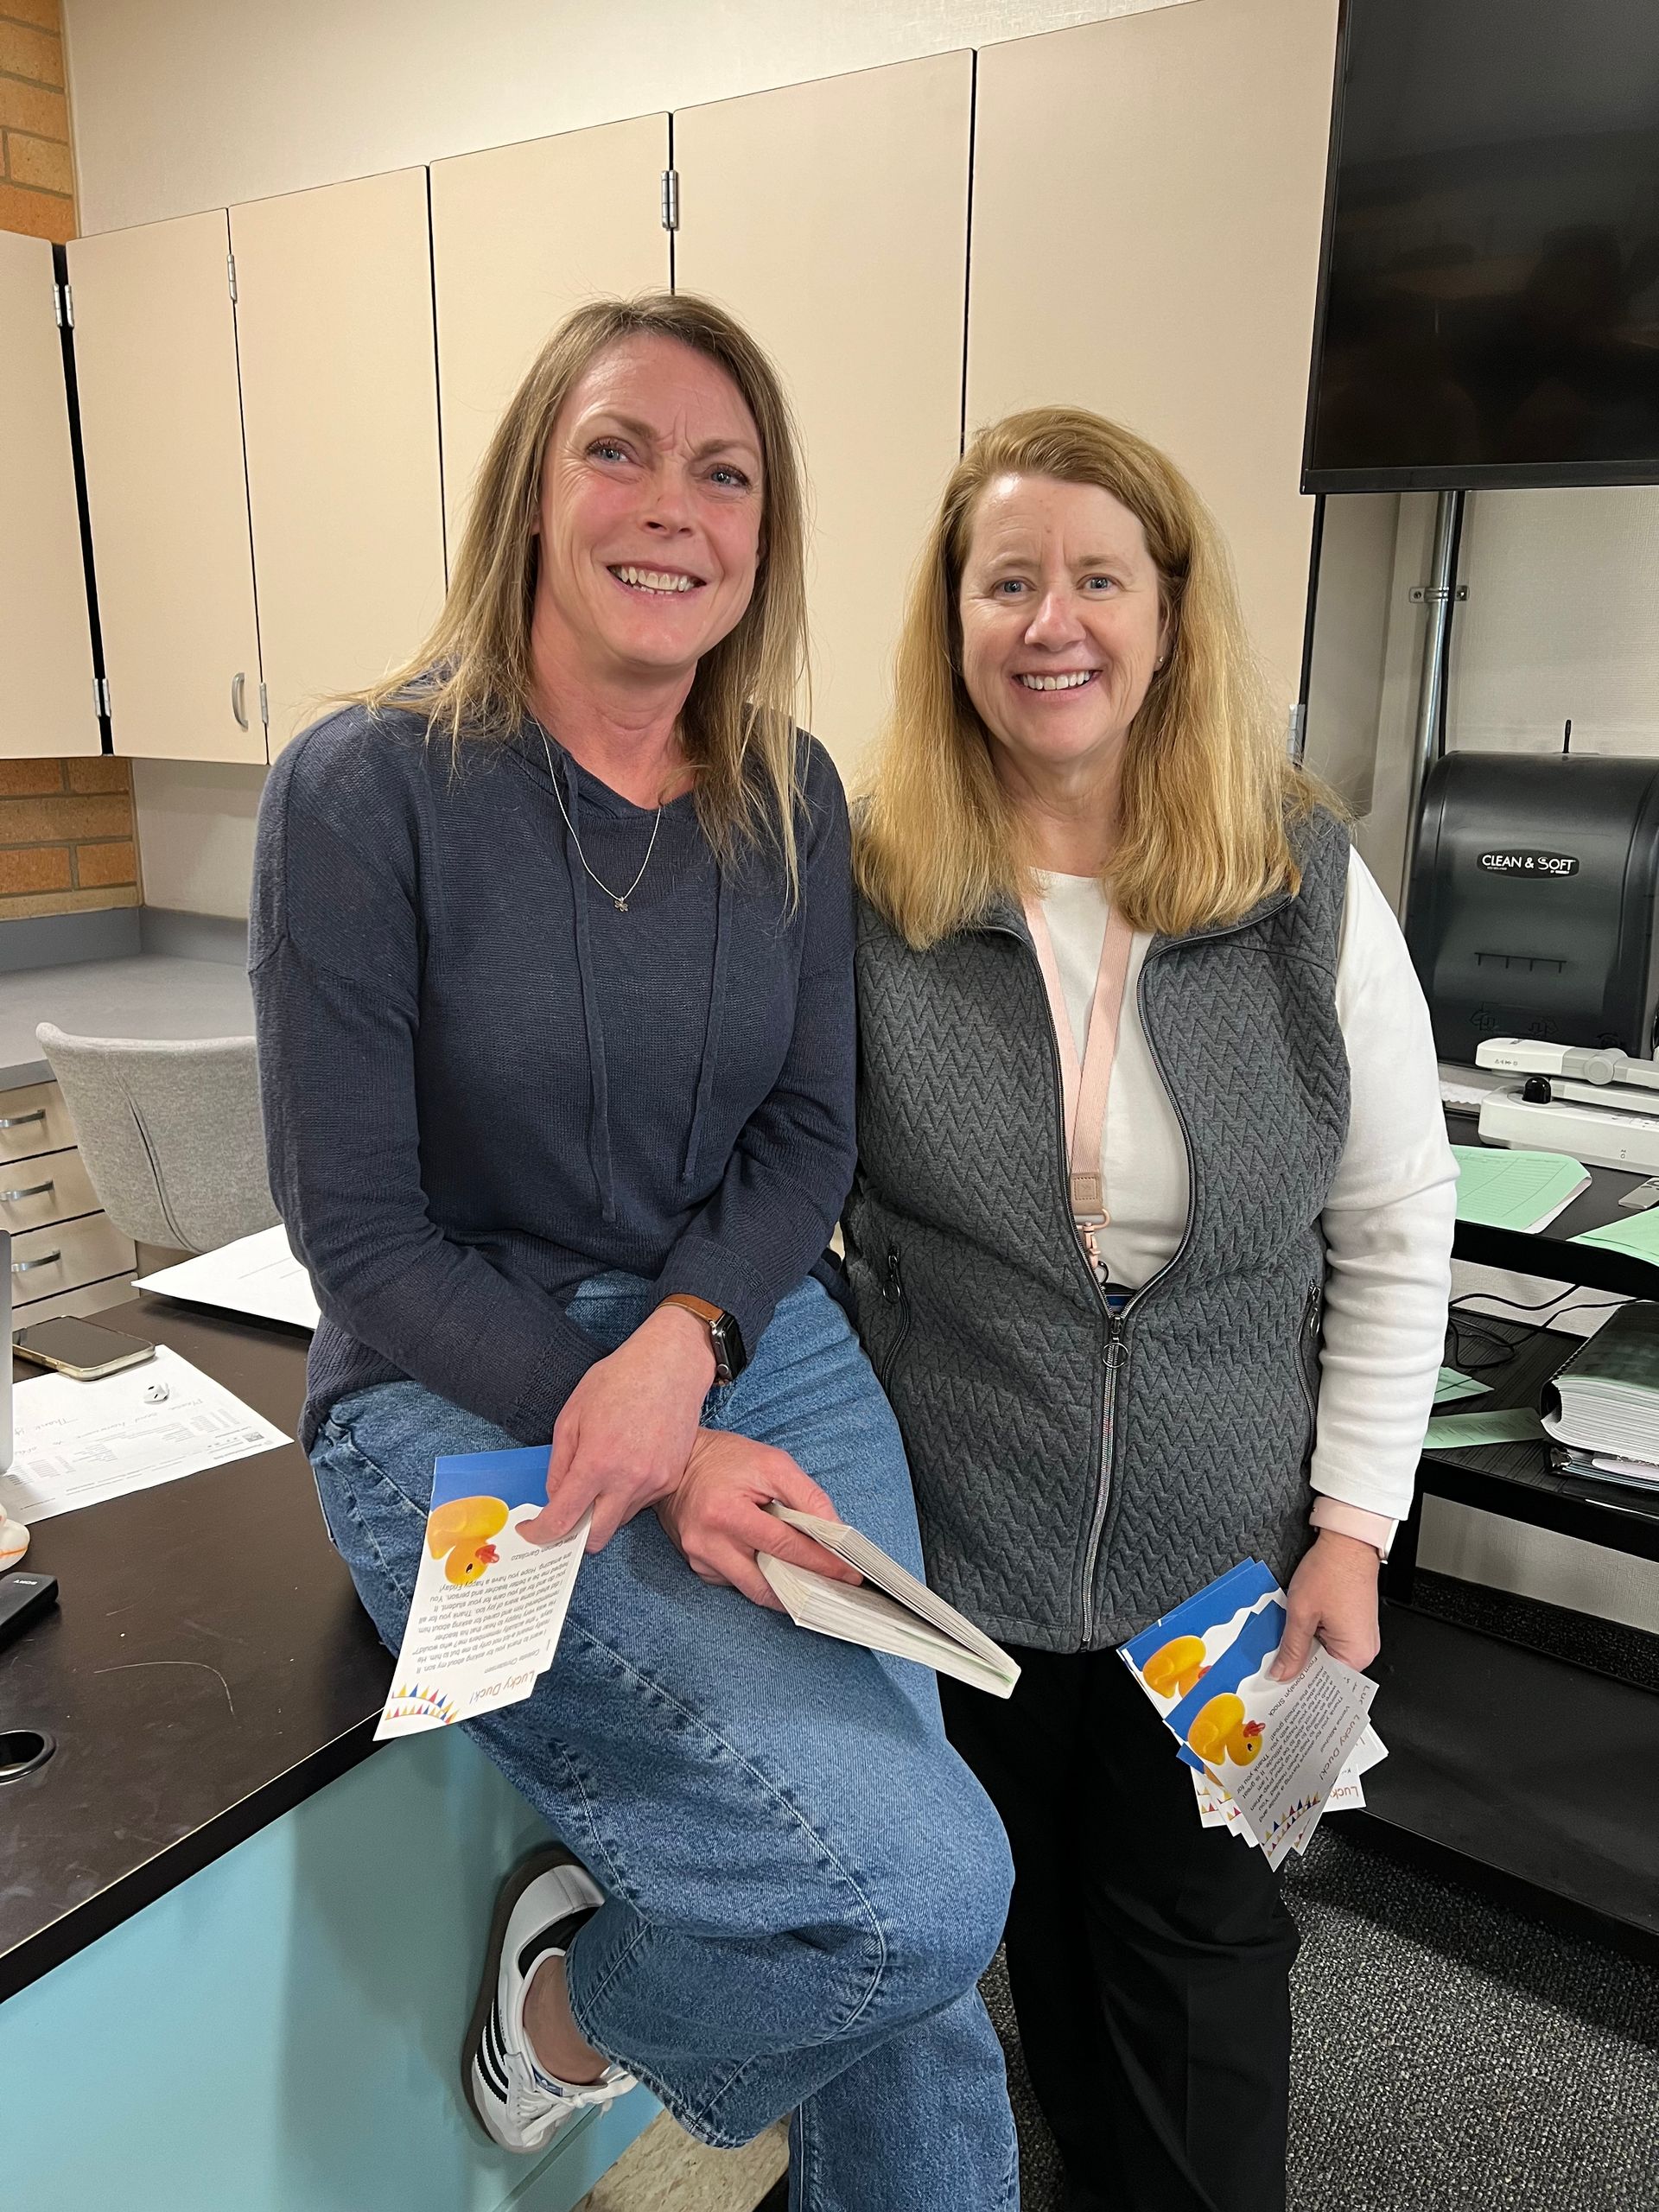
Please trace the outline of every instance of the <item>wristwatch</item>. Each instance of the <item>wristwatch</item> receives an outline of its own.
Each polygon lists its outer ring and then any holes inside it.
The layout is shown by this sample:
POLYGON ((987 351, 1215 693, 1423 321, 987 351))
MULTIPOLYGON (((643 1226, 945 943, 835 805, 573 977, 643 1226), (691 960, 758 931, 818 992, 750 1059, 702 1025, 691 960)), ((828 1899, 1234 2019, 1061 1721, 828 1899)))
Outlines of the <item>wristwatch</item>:
POLYGON ((747 1355, 736 1318, 714 1304, 686 1293, 668 1293, 660 1302, 682 1307, 703 1322, 709 1330, 715 1357, 716 1381, 730 1384, 747 1365, 747 1355))

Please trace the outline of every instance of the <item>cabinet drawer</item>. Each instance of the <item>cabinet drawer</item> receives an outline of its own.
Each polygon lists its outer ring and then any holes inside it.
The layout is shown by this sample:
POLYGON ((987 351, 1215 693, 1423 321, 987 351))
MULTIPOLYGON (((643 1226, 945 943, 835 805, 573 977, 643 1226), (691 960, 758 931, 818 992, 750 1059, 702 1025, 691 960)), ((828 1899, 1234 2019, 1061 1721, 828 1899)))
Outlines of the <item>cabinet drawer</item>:
POLYGON ((0 1092, 0 1162, 22 1159, 35 1154, 74 1146, 78 1141, 73 1123, 58 1084, 48 1082, 0 1092))
POLYGON ((12 1238, 12 1294, 15 1312, 26 1306, 29 1301, 132 1270, 136 1261, 134 1247, 101 1212, 67 1224, 31 1230, 12 1238))
MULTIPOLYGON (((84 1317, 104 1313, 105 1309, 127 1302, 135 1302, 134 1326, 137 1323, 136 1302, 129 1274, 118 1274, 110 1278, 40 1299, 14 1310, 15 1325, 19 1328, 62 1316, 84 1317)), ((118 1318, 109 1325, 119 1331, 127 1326, 118 1318)))
POLYGON ((0 1227, 17 1235, 30 1229, 99 1211, 99 1203, 88 1173, 76 1149, 40 1154, 18 1166, 0 1165, 0 1227))

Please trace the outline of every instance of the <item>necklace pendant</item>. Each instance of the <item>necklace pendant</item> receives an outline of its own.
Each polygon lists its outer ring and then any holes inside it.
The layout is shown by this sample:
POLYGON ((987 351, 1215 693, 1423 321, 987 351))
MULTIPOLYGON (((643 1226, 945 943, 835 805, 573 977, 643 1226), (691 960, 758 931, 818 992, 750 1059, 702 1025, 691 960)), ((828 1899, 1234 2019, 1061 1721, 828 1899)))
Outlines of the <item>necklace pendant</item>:
POLYGON ((620 912, 626 912, 629 910, 626 897, 616 896, 613 900, 617 911, 620 912))

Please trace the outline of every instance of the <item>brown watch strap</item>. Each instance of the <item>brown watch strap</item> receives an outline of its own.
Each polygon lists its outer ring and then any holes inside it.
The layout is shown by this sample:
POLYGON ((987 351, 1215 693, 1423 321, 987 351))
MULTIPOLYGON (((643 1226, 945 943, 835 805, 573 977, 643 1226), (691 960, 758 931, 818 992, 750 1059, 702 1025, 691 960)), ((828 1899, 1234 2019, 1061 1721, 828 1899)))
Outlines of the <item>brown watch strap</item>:
POLYGON ((660 1301, 662 1305, 677 1306, 690 1313, 711 1329, 724 1318, 724 1309, 690 1294, 675 1292, 665 1294, 660 1301))

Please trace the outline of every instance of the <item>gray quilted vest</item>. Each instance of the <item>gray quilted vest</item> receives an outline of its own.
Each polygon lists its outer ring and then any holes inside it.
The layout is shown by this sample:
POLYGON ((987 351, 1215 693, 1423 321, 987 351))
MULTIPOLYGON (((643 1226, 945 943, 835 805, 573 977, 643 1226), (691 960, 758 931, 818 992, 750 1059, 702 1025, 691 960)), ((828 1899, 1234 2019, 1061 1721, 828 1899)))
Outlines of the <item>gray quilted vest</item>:
POLYGON ((1141 971, 1137 1004, 1154 1058, 1185 1130, 1191 1172, 1190 1218, 1175 1258, 1116 1315, 1109 1314, 1071 1223, 1057 1050, 1041 974, 1023 917, 1011 908, 917 954, 868 906, 861 910, 857 966, 860 1020, 859 1173, 843 1224, 861 1335, 899 1418, 917 1491, 930 1580, 995 1637, 1048 1650, 1099 1649, 1119 1643, 1240 1559, 1254 1554, 1287 1577, 1306 1542, 1325 1255, 1319 1217, 1349 1128, 1349 1069, 1333 999, 1349 844, 1340 823, 1319 813, 1297 832, 1301 890, 1268 899, 1234 925, 1152 942, 1141 971))

